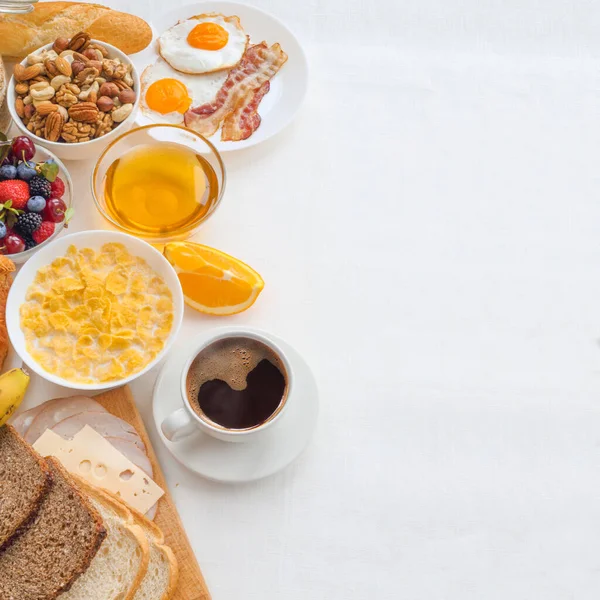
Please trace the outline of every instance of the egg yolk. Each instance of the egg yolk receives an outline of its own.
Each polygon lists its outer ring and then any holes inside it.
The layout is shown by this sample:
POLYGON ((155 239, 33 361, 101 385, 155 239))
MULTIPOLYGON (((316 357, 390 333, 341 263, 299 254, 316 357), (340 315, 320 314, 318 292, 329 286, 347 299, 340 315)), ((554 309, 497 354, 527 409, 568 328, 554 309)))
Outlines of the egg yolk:
POLYGON ((188 35, 187 42, 194 48, 205 50, 220 50, 227 44, 229 36, 228 32, 221 26, 212 22, 204 22, 195 26, 188 35))
POLYGON ((151 84, 146 93, 146 102, 149 108, 162 114, 173 112, 185 113, 191 105, 192 100, 189 96, 186 86, 179 80, 167 78, 156 81, 151 84))

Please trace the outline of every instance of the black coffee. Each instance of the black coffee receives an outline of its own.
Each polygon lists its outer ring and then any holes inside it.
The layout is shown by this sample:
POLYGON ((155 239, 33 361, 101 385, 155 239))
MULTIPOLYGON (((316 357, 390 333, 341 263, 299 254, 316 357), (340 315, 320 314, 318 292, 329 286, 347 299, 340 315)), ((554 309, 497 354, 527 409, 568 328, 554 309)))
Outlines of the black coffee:
POLYGON ((187 391, 189 402, 196 413, 227 429, 246 429, 258 426, 268 420, 278 408, 287 394, 287 384, 284 367, 278 356, 268 347, 259 341, 242 337, 234 337, 217 341, 199 353, 192 363, 187 376, 187 391))

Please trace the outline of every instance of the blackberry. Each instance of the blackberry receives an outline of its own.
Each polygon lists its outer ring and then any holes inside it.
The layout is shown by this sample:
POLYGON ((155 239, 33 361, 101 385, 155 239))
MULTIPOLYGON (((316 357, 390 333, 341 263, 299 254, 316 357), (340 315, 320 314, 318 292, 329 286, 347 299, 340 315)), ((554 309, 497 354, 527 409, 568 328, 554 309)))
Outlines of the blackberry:
POLYGON ((17 220, 16 226, 21 233, 25 235, 31 235, 34 231, 38 229, 42 222, 42 216, 36 213, 25 213, 20 215, 17 220))
POLYGON ((30 192, 31 196, 41 196, 47 199, 51 196, 51 184, 48 180, 41 176, 35 175, 29 180, 29 184, 30 192))
POLYGON ((36 246, 37 246, 37 244, 33 238, 29 235, 23 235, 23 239, 25 243, 25 250, 28 250, 36 246))

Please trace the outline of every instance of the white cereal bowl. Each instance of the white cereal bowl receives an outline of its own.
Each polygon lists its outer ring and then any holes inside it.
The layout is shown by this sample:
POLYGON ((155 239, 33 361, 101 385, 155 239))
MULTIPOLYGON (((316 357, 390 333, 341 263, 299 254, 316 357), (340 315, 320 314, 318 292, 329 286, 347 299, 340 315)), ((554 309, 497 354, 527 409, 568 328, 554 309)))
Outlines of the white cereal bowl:
POLYGON ((15 277, 7 299, 6 314, 13 316, 7 320, 7 327, 10 340, 16 352, 29 368, 46 380, 70 389, 96 391, 109 389, 129 383, 148 372, 167 354, 178 334, 182 321, 184 309, 183 293, 179 280, 173 268, 160 252, 146 242, 124 233, 98 230, 81 232, 67 235, 53 241, 28 260, 15 277), (26 293, 38 270, 60 256, 64 256, 69 246, 74 245, 78 248, 91 248, 98 251, 104 243, 114 242, 123 244, 131 254, 143 258, 148 264, 165 282, 172 293, 174 306, 174 316, 172 329, 163 349, 146 367, 134 374, 119 380, 94 384, 87 384, 70 381, 47 372, 32 358, 26 348, 25 338, 20 326, 20 307, 25 301, 26 293))
MULTIPOLYGON (((101 137, 87 142, 75 143, 52 142, 33 134, 28 129, 16 112, 15 107, 16 94, 15 89, 16 81, 14 75, 10 79, 7 92, 7 102, 11 117, 18 129, 24 134, 32 138, 34 142, 49 149, 58 157, 64 160, 88 160, 97 157, 109 143, 132 127, 136 119, 139 106, 141 85, 139 75, 135 66, 128 56, 112 45, 96 40, 90 42, 100 44, 107 48, 110 58, 118 58, 124 63, 132 66, 132 75, 134 82, 133 88, 136 93, 136 98, 132 112, 127 118, 110 132, 101 137)), ((37 49, 34 53, 38 53, 52 48, 53 42, 37 49)), ((27 58, 20 63, 27 67, 27 58)))

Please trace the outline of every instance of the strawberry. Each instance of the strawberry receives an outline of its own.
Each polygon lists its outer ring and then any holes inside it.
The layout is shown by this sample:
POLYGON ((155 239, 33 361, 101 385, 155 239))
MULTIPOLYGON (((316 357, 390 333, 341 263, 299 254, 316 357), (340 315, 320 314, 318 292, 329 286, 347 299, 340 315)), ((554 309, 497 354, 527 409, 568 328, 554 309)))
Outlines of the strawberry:
POLYGON ((46 240, 54 233, 55 229, 55 223, 48 221, 43 221, 39 228, 33 232, 32 236, 34 240, 37 244, 40 244, 46 240))
POLYGON ((60 177, 56 177, 56 178, 51 184, 51 197, 60 198, 64 195, 65 191, 65 185, 60 177))
POLYGON ((4 203, 12 199, 12 208, 20 210, 24 210, 30 195, 29 186, 26 181, 18 180, 6 180, 0 182, 0 203, 4 203))

